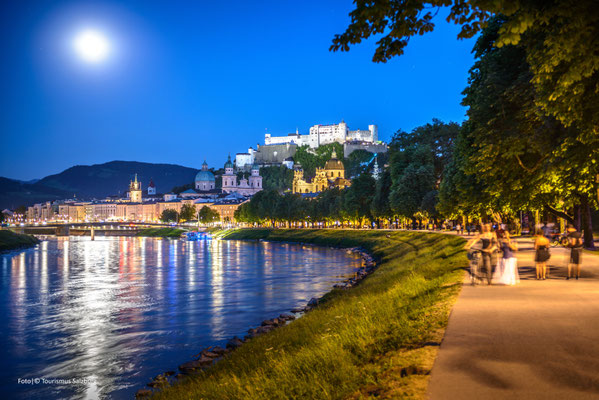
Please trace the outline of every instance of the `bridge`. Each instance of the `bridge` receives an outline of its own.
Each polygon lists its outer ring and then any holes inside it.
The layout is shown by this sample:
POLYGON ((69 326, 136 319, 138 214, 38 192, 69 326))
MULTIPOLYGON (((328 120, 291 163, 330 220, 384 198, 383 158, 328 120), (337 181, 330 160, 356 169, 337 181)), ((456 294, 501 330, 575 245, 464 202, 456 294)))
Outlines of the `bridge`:
POLYGON ((91 222, 67 223, 29 224, 22 226, 11 227, 10 229, 18 233, 45 235, 67 236, 72 235, 78 236, 100 234, 104 236, 134 236, 141 230, 150 228, 171 227, 179 228, 179 225, 175 225, 163 223, 145 222, 121 222, 116 221, 112 222, 91 222))

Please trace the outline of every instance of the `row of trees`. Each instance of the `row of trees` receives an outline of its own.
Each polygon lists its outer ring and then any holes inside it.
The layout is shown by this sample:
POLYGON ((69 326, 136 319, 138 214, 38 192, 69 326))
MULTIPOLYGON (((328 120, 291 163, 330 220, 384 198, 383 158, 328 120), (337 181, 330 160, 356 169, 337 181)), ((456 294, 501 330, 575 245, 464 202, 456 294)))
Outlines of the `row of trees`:
POLYGON ((207 206, 204 206, 198 211, 194 205, 188 204, 184 204, 179 212, 173 209, 165 209, 160 216, 160 220, 164 222, 181 222, 193 220, 198 220, 199 222, 204 224, 219 221, 220 219, 220 214, 215 210, 207 206))
MULTIPOLYGON (((303 222, 329 224, 338 223, 343 226, 349 223, 354 226, 361 226, 374 222, 377 226, 395 224, 409 220, 415 221, 435 220, 440 217, 437 207, 438 199, 437 190, 447 161, 451 156, 453 144, 461 127, 455 123, 447 124, 435 119, 433 123, 418 127, 409 134, 402 131, 397 132, 390 143, 389 153, 383 159, 388 159, 389 167, 385 169, 377 181, 364 166, 359 175, 353 179, 350 187, 343 190, 335 188, 324 191, 315 197, 303 197, 297 194, 285 193, 275 190, 267 190, 257 193, 251 201, 240 206, 235 215, 235 219, 242 222, 273 225, 282 224, 288 225, 303 222)), ((373 157, 369 152, 368 160, 373 157)))
MULTIPOLYGON (((585 246, 592 247, 592 208, 597 208, 599 192, 599 24, 599 8, 594 0, 513 0, 485 1, 463 0, 437 1, 418 0, 410 2, 358 2, 350 14, 351 22, 345 32, 334 37, 331 51, 348 51, 351 46, 374 35, 382 34, 373 57, 374 62, 385 62, 394 57, 402 55, 411 37, 434 30, 434 17, 442 7, 449 7, 447 21, 461 26, 460 38, 478 37, 474 50, 476 61, 471 69, 463 103, 468 109, 467 118, 454 141, 451 153, 438 185, 438 202, 435 211, 447 216, 465 215, 500 220, 512 219, 519 210, 545 211, 563 218, 585 232, 585 246)), ((415 166, 410 174, 425 182, 432 176, 422 167, 416 175, 415 166)), ((393 185, 397 186, 397 176, 406 172, 401 168, 392 172, 393 185)), ((419 207, 426 212, 428 200, 419 207)))

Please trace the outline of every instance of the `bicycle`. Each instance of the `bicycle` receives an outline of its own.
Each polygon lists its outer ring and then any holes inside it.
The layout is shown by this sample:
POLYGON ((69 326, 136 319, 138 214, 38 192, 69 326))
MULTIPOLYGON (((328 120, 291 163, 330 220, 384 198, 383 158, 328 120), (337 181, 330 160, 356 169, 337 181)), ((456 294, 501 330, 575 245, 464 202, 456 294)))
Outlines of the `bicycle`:
POLYGON ((551 247, 555 247, 559 245, 565 247, 568 245, 569 241, 567 235, 567 233, 555 233, 551 235, 550 242, 551 247))
POLYGON ((481 250, 472 250, 468 252, 468 259, 470 260, 469 265, 469 271, 470 275, 471 285, 475 286, 478 279, 480 282, 480 277, 479 273, 481 260, 481 250))

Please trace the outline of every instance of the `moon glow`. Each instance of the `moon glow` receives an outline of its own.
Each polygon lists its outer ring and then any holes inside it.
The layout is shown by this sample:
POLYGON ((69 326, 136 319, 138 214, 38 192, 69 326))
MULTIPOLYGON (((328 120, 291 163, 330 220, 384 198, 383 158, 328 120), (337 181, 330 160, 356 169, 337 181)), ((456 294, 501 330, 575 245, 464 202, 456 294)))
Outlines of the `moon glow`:
POLYGON ((73 42, 74 48, 80 58, 89 63, 98 63, 104 61, 110 53, 110 43, 102 33, 92 30, 87 30, 78 34, 73 42))

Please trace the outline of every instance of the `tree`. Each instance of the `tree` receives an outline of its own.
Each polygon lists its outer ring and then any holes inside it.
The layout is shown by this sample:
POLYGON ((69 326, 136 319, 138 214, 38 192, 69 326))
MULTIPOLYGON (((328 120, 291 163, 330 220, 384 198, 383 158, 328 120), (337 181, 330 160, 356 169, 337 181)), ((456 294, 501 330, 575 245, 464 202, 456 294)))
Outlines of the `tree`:
POLYGON ((396 132, 390 144, 389 156, 390 174, 392 183, 389 195, 390 206, 394 213, 409 218, 434 218, 438 217, 437 206, 439 185, 443 177, 445 166, 451 158, 455 141, 460 131, 460 125, 452 122, 446 124, 434 118, 433 124, 427 124, 416 128, 409 133, 401 131, 396 132))
POLYGON ((422 209, 423 201, 428 193, 434 190, 434 176, 432 163, 426 164, 410 163, 401 173, 393 179, 393 183, 390 195, 390 204, 393 210, 400 215, 410 218, 414 218, 418 212, 426 211, 422 209))
POLYGON ((359 222, 362 227, 365 218, 372 220, 371 207, 372 200, 374 196, 376 182, 372 176, 368 173, 363 173, 352 181, 352 185, 348 188, 346 190, 344 198, 344 208, 350 217, 350 218, 359 222))
POLYGON ((335 142, 320 146, 316 149, 312 149, 306 145, 298 147, 294 156, 295 163, 300 163, 306 177, 314 177, 316 168, 320 168, 324 167, 326 162, 331 159, 331 156, 334 150, 339 159, 343 161, 343 145, 335 142))
POLYGON ((196 218, 196 209, 194 205, 188 204, 184 204, 181 208, 179 215, 180 220, 184 221, 188 221, 196 218))
POLYGON ((345 176, 349 178, 355 176, 357 176, 366 171, 367 166, 366 163, 373 159, 374 154, 362 149, 358 149, 349 154, 347 158, 343 160, 345 171, 345 176))
POLYGON ((376 184, 375 191, 371 205, 371 212, 377 223, 379 226, 379 219, 384 218, 388 219, 390 221, 393 216, 393 212, 390 207, 389 198, 392 184, 390 172, 387 168, 382 174, 376 184))
POLYGON ((166 223, 171 222, 177 222, 179 216, 176 210, 172 209, 166 209, 161 213, 160 220, 166 223))
POLYGON ((592 188, 597 170, 596 160, 599 149, 578 139, 578 129, 573 126, 567 127, 554 117, 538 107, 536 86, 531 82, 533 75, 526 54, 525 43, 515 46, 496 46, 500 30, 509 21, 504 17, 500 16, 492 19, 477 41, 474 50, 477 60, 470 72, 469 85, 465 90, 463 104, 469 107, 467 112, 469 129, 464 130, 464 140, 470 144, 461 149, 463 171, 468 175, 475 175, 479 184, 478 190, 485 191, 492 209, 506 215, 513 215, 517 209, 545 209, 574 223, 574 218, 563 210, 580 205, 584 208, 585 245, 591 247, 593 243, 590 215, 590 205, 594 196, 592 188))
POLYGON ((200 210, 198 214, 198 218, 199 222, 205 224, 218 221, 220 220, 220 214, 215 210, 207 206, 203 206, 200 210))
POLYGON ((293 171, 284 166, 272 166, 268 167, 260 167, 260 174, 263 179, 263 186, 262 184, 264 190, 273 190, 282 191, 290 189, 292 185, 293 179, 293 171))
POLYGON ((462 26, 457 38, 471 38, 492 23, 494 17, 503 16, 507 18, 496 33, 492 46, 499 48, 520 45, 529 66, 531 82, 535 91, 533 99, 535 106, 547 116, 552 117, 568 130, 565 138, 553 151, 561 153, 563 157, 571 151, 570 146, 582 145, 593 151, 594 156, 579 164, 580 169, 589 171, 593 178, 591 182, 585 181, 593 195, 599 197, 599 89, 599 9, 595 0, 435 0, 429 1, 419 0, 407 2, 398 0, 376 1, 356 0, 356 7, 350 14, 351 22, 344 33, 335 35, 330 51, 349 51, 350 47, 373 35, 382 34, 373 57, 374 62, 385 62, 395 56, 402 55, 411 37, 431 32, 435 26, 432 20, 442 7, 449 7, 448 21, 462 26))

